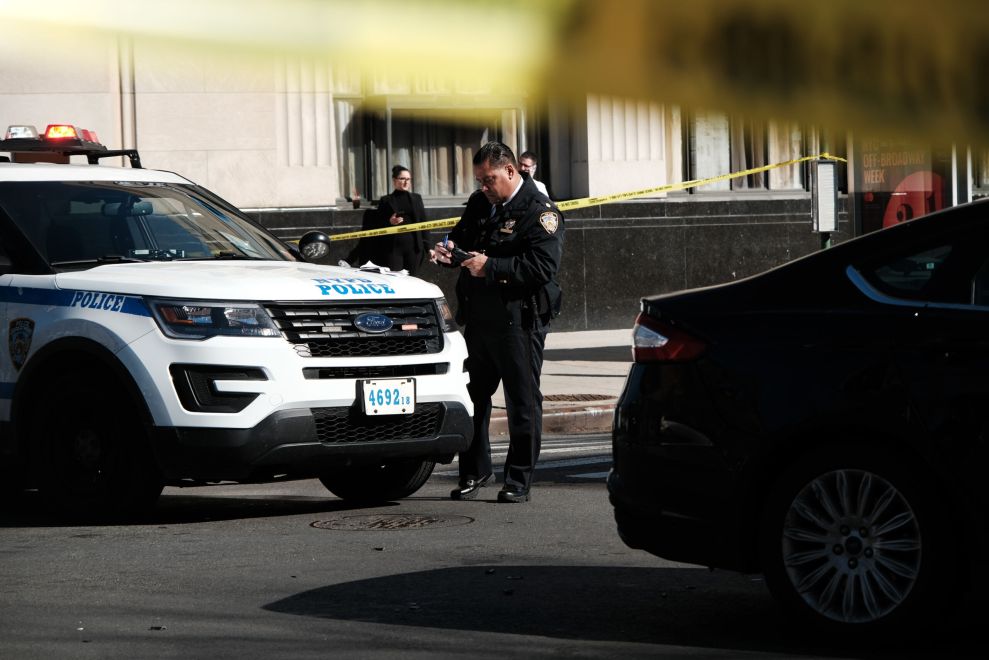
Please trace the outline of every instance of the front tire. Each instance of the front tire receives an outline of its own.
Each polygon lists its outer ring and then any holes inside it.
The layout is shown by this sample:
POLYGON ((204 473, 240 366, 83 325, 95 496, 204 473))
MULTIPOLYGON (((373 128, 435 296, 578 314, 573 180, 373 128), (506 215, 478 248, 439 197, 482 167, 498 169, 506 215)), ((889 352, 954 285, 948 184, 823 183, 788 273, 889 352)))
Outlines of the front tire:
POLYGON ((787 612, 817 627, 844 633, 869 632, 919 619, 925 609, 944 605, 933 591, 943 588, 950 592, 953 581, 950 527, 935 516, 936 498, 920 471, 910 469, 890 453, 850 446, 820 450, 808 455, 787 469, 768 498, 761 534, 761 554, 768 587, 787 612))
POLYGON ((350 468, 345 471, 328 473, 320 477, 320 481, 332 493, 345 501, 363 504, 373 504, 386 502, 407 497, 420 489, 426 483, 436 465, 433 461, 406 460, 382 464, 350 468))
POLYGON ((40 490, 60 510, 76 514, 137 514, 146 512, 153 507, 163 489, 163 481, 152 453, 146 428, 129 397, 121 386, 111 379, 90 371, 85 377, 80 371, 53 375, 43 387, 32 415, 32 442, 40 451, 40 490), (57 402, 57 412, 52 409, 52 402, 57 402))

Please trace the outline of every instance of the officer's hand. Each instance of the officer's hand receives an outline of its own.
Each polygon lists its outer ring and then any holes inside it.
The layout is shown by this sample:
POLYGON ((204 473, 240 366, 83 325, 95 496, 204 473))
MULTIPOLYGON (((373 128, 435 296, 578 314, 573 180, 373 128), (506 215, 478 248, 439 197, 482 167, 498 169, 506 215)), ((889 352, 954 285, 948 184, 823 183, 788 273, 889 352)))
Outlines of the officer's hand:
POLYGON ((389 223, 394 226, 403 223, 403 218, 399 215, 397 213, 393 213, 389 219, 389 223))
POLYGON ((441 242, 437 243, 434 248, 430 250, 430 260, 434 263, 452 264, 451 251, 454 246, 454 241, 447 241, 445 245, 441 242))
POLYGON ((471 275, 475 277, 485 277, 485 268, 488 258, 485 254, 481 254, 476 252, 469 253, 475 256, 462 262, 461 266, 468 269, 471 275))

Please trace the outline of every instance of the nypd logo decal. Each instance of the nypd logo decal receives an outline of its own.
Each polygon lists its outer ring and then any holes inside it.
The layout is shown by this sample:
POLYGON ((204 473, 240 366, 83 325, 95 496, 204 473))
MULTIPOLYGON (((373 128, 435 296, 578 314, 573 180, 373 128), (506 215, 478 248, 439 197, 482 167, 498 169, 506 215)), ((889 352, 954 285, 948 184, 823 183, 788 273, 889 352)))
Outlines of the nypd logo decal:
POLYGON ((25 362, 31 346, 35 324, 33 320, 26 318, 20 318, 10 321, 9 325, 8 344, 9 352, 12 363, 17 370, 21 368, 25 362))

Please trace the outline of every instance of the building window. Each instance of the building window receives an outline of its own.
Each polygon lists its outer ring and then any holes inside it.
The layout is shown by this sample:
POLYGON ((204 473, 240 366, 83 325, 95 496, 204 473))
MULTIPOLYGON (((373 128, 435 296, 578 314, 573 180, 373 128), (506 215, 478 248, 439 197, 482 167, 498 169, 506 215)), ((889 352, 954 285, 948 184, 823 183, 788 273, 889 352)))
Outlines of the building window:
POLYGON ((490 140, 500 140, 515 149, 518 145, 521 110, 513 109, 382 109, 377 105, 369 108, 360 100, 346 99, 335 102, 336 119, 340 137, 338 147, 341 194, 349 198, 356 192, 364 199, 376 199, 392 191, 391 168, 395 165, 402 165, 410 169, 413 177, 413 190, 425 197, 466 197, 475 190, 472 160, 479 147, 490 140))
MULTIPOLYGON (((807 154, 806 132, 797 124, 781 122, 762 122, 716 113, 694 113, 686 122, 687 167, 689 179, 702 179, 755 168, 799 158, 807 154)), ((799 163, 785 167, 751 174, 709 184, 692 189, 699 192, 714 191, 726 191, 807 190, 807 168, 799 163)))
POLYGON ((356 99, 340 99, 334 101, 334 110, 338 136, 337 151, 339 166, 338 170, 340 194, 344 198, 351 199, 355 196, 367 197, 368 180, 367 159, 367 138, 366 121, 361 109, 361 101, 356 99))
POLYGON ((395 109, 388 113, 377 113, 372 122, 374 151, 372 193, 377 196, 391 192, 390 168, 397 164, 407 166, 412 172, 414 190, 425 197, 466 197, 475 190, 472 160, 479 147, 490 140, 500 140, 514 147, 517 143, 515 117, 498 110, 437 110, 395 109))
MULTIPOLYGON (((731 172, 738 172, 767 165, 767 138, 766 123, 733 117, 730 122, 730 164, 731 172)), ((765 190, 767 186, 767 172, 760 172, 731 179, 731 190, 765 190)))
MULTIPOLYGON (((688 178, 693 180, 710 178, 730 172, 729 124, 727 116, 719 113, 696 113, 687 118, 687 164, 688 178)), ((730 190, 730 181, 723 180, 690 189, 691 192, 725 191, 730 190)))
MULTIPOLYGON (((768 163, 778 163, 798 159, 818 152, 809 150, 805 131, 797 123, 781 122, 769 122, 767 129, 767 141, 769 152, 768 163)), ((807 190, 808 168, 806 163, 800 163, 769 170, 765 175, 768 181, 768 188, 772 190, 807 190)))
POLYGON ((466 83, 428 75, 405 75, 380 71, 369 73, 342 66, 334 69, 333 86, 341 195, 350 198, 356 193, 365 199, 374 200, 392 191, 391 168, 396 165, 407 167, 413 173, 413 190, 427 198, 466 197, 475 190, 472 160, 479 147, 491 140, 502 141, 514 149, 525 146, 524 92, 517 89, 495 89, 479 80, 466 83))
POLYGON ((973 175, 972 188, 972 198, 977 199, 985 197, 989 197, 989 150, 982 150, 972 152, 972 171, 973 175))

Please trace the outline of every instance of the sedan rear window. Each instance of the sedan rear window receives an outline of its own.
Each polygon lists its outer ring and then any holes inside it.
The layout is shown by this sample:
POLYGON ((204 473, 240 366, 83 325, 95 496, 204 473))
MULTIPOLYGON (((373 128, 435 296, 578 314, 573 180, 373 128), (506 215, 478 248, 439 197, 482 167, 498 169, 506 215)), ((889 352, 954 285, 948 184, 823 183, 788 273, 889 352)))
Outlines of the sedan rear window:
POLYGON ((891 295, 914 299, 921 298, 939 270, 946 262, 952 251, 952 245, 941 245, 921 252, 897 258, 874 268, 873 275, 882 290, 891 295))
POLYGON ((989 224, 977 223, 960 231, 944 232, 925 241, 903 246, 876 257, 858 271, 880 292, 893 298, 935 304, 986 306, 989 299, 989 224))

